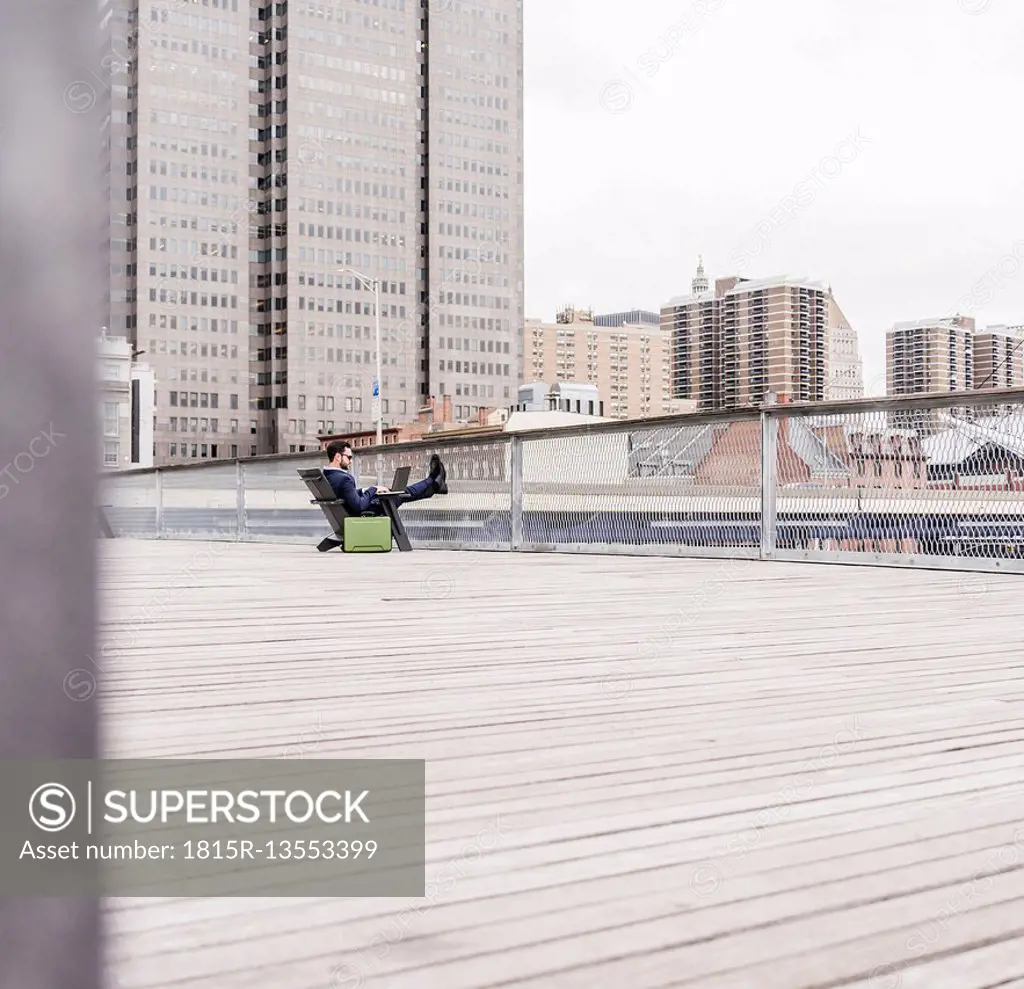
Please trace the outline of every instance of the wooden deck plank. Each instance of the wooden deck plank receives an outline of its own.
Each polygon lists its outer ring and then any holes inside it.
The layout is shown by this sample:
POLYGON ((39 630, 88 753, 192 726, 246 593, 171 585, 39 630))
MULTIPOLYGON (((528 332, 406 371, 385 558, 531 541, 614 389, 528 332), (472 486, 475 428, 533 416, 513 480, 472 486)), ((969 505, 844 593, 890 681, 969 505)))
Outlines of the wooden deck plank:
MULTIPOLYGON (((428 881, 455 862, 464 874, 434 902, 318 899, 111 900, 110 964, 121 989, 251 986, 254 976, 283 989, 376 987, 406 989, 617 985, 794 989, 866 983, 865 958, 879 966, 999 854, 1024 854, 1024 734, 1015 705, 1024 694, 1018 577, 997 575, 654 558, 435 552, 349 558, 289 545, 105 542, 101 585, 107 649, 95 656, 108 755, 427 758, 428 881), (473 846, 474 836, 498 819, 509 828, 492 849, 473 846)), ((1024 980, 1024 955, 999 954, 1022 914, 1024 872, 1013 868, 951 920, 932 961, 924 951, 900 972, 904 989, 917 971, 934 974, 927 986, 988 989, 998 980, 1024 980), (955 982, 959 959, 978 959, 970 981, 955 982)))
POLYGON ((1024 989, 1024 978, 1018 978, 1021 958, 1024 954, 1024 939, 1012 938, 1003 941, 917 964, 909 958, 905 966, 897 959, 876 971, 867 979, 848 984, 844 989, 1024 989))
MULTIPOLYGON (((910 849, 900 847, 791 867, 792 853, 758 863, 765 873, 786 868, 785 883, 791 895, 762 898, 758 892, 769 881, 774 889, 778 878, 761 875, 730 878, 729 898, 716 894, 714 907, 691 921, 690 912, 701 902, 687 887, 687 875, 676 875, 676 882, 640 893, 608 887, 605 900, 591 896, 587 903, 571 904, 563 887, 529 899, 533 911, 516 916, 488 914, 488 923, 482 925, 472 910, 434 911, 417 923, 414 935, 417 939, 441 936, 448 930, 458 929, 469 943, 463 950, 472 955, 495 954, 529 945, 557 942, 564 949, 561 939, 578 938, 600 929, 617 943, 645 924, 652 927, 670 918, 687 919, 688 938, 722 936, 738 926, 757 924, 769 912, 775 922, 795 914, 838 909, 869 895, 884 879, 889 896, 921 874, 916 863, 930 863, 932 882, 943 876, 969 876, 991 865, 991 853, 976 852, 978 843, 990 843, 994 851, 1015 825, 1005 822, 988 829, 960 833, 910 849)), ((315 920, 306 910, 301 927, 279 928, 262 943, 247 947, 247 960, 267 966, 300 952, 315 920)), ((222 959, 224 942, 204 945, 204 929, 192 926, 191 935, 179 929, 175 953, 188 951, 176 964, 196 974, 207 970, 222 959)), ((337 946, 355 950, 372 938, 381 925, 380 917, 348 922, 338 935, 337 946)), ((332 923, 326 910, 319 922, 325 928, 332 923)), ((153 972, 158 972, 162 961, 152 958, 153 972)), ((452 973, 450 985, 458 985, 458 974, 452 973)))

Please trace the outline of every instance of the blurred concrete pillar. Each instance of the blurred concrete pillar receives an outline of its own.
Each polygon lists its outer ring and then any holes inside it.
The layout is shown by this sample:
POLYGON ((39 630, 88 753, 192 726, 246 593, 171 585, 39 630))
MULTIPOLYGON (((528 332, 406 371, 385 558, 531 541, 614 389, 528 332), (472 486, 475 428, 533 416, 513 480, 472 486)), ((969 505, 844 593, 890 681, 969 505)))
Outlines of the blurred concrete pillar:
MULTIPOLYGON (((97 701, 75 702, 65 693, 65 678, 94 654, 96 521, 94 482, 98 467, 93 390, 96 336, 100 325, 101 164, 99 116, 68 101, 68 89, 99 63, 98 6, 71 0, 0 0, 0 82, 5 97, 0 103, 0 583, 0 758, 95 757, 97 749, 97 701)), ((0 989, 95 989, 100 983, 99 904, 85 900, 0 900, 0 989)))

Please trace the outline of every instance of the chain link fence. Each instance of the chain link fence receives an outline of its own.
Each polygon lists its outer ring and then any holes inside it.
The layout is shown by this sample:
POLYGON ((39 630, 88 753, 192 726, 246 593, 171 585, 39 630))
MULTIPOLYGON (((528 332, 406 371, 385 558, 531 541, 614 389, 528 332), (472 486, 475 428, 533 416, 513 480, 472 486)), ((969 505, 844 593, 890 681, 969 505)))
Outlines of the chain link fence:
MULTIPOLYGON (((298 469, 327 465, 324 453, 292 455, 104 474, 101 480, 101 511, 114 537, 196 539, 235 539, 318 543, 330 530, 297 473, 298 469)), ((511 504, 509 495, 510 441, 501 435, 476 442, 436 442, 387 448, 379 455, 381 476, 386 487, 399 466, 411 467, 410 483, 427 476, 431 453, 437 453, 446 465, 448 493, 405 505, 401 512, 412 543, 422 548, 510 549, 511 504)), ((354 450, 354 471, 360 488, 377 484, 378 454, 374 451, 354 450)))
POLYGON ((441 439, 413 447, 385 448, 383 453, 354 450, 354 470, 359 488, 376 485, 378 475, 388 487, 397 467, 411 467, 410 484, 427 476, 432 453, 440 456, 445 467, 448 493, 401 506, 402 518, 413 545, 425 548, 511 549, 510 446, 509 437, 503 435, 478 441, 445 441, 441 439), (380 473, 377 468, 378 456, 381 463, 380 473))
MULTIPOLYGON (((428 474, 431 454, 440 454, 447 471, 448 493, 408 504, 400 509, 414 547, 429 548, 656 554, 1024 571, 1024 390, 1009 391, 911 400, 877 400, 761 409, 463 437, 432 436, 419 442, 355 450, 354 470, 360 487, 389 482, 399 466, 410 466, 412 483, 428 474)), ((314 545, 328 532, 326 523, 295 471, 326 464, 322 452, 104 475, 102 508, 113 535, 133 537, 304 541, 314 545)))
POLYGON ((635 425, 590 432, 568 432, 554 437, 524 437, 522 441, 522 549, 582 552, 634 552, 710 556, 758 556, 761 540, 761 421, 757 412, 729 419, 648 427, 635 425))
POLYGON ((989 403, 980 400, 947 407, 882 409, 831 415, 778 415, 776 488, 776 558, 860 562, 917 562, 940 566, 943 561, 995 561, 992 568, 1015 569, 1007 564, 1024 562, 1024 402, 989 403))

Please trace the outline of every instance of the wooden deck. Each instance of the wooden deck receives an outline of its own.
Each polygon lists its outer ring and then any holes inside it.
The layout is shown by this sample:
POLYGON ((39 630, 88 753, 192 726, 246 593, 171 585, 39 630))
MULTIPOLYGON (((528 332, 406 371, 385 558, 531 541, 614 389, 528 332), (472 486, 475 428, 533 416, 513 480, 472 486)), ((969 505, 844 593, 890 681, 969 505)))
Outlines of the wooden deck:
POLYGON ((684 986, 705 989, 1024 989, 1024 577, 864 568, 615 557, 425 552, 357 557, 318 554, 305 546, 104 541, 103 609, 108 652, 98 676, 108 756, 386 757, 427 759, 427 878, 443 890, 433 901, 294 899, 130 900, 109 903, 110 964, 120 989, 179 986, 236 989, 606 989, 684 986))

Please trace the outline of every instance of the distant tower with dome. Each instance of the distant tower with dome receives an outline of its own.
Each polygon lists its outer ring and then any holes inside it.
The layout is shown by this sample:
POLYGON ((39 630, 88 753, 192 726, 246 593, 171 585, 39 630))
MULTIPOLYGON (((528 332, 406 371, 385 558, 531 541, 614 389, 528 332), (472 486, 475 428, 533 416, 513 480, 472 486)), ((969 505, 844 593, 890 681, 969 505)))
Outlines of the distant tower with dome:
POLYGON ((709 290, 709 282, 706 276, 703 261, 703 256, 699 254, 698 263, 695 276, 692 281, 691 286, 692 295, 696 295, 704 293, 709 290))

